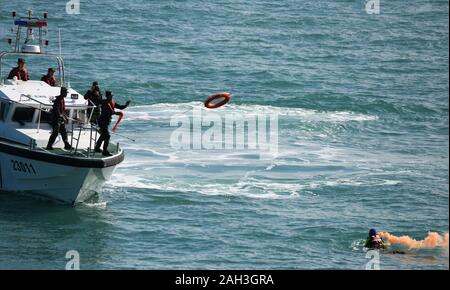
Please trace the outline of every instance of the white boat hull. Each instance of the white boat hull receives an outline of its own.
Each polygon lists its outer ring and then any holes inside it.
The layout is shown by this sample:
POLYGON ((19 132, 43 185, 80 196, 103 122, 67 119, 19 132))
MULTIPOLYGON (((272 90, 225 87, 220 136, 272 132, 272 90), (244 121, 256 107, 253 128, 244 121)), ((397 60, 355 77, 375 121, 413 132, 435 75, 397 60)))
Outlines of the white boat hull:
POLYGON ((51 199, 74 205, 88 199, 96 193, 100 193, 105 182, 109 180, 116 166, 111 166, 103 168, 75 167, 36 160, 11 154, 0 152, 0 191, 25 193, 30 195, 34 195, 51 199))

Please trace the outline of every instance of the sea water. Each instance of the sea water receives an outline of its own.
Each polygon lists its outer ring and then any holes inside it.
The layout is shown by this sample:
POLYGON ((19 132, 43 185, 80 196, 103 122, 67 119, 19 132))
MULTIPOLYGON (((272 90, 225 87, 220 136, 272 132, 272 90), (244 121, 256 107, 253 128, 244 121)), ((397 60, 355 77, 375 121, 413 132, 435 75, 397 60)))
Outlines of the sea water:
MULTIPOLYGON (((81 269, 311 269, 334 268, 364 269, 368 261, 363 245, 370 227, 422 240, 430 230, 444 235, 449 229, 449 130, 448 109, 449 70, 448 0, 380 1, 380 11, 366 10, 366 1, 294 1, 236 0, 206 1, 80 0, 77 11, 66 7, 67 1, 30 1, 2 1, 0 5, 1 50, 8 49, 6 39, 12 24, 9 12, 14 10, 23 15, 30 7, 36 15, 49 11, 49 52, 59 53, 57 29, 61 29, 61 49, 66 62, 67 78, 73 88, 83 94, 96 79, 102 90, 112 90, 118 103, 133 100, 117 132, 135 140, 113 136, 126 151, 126 158, 106 185, 103 193, 87 204, 72 208, 19 195, 0 193, 0 268, 31 268, 64 269, 67 262, 66 253, 71 250, 79 252, 81 269), (169 125, 176 115, 192 116, 194 110, 202 110, 204 99, 223 90, 233 93, 231 103, 212 112, 224 118, 229 114, 266 116, 273 115, 278 118, 277 153, 268 158, 260 158, 259 153, 246 150, 211 150, 175 149, 170 141, 176 127, 169 125)), ((449 269, 448 248, 409 252, 403 255, 380 254, 381 269, 449 269)), ((31 78, 40 78, 48 66, 39 66, 26 58, 31 78)), ((2 64, 9 70, 16 60, 11 59, 2 64)))

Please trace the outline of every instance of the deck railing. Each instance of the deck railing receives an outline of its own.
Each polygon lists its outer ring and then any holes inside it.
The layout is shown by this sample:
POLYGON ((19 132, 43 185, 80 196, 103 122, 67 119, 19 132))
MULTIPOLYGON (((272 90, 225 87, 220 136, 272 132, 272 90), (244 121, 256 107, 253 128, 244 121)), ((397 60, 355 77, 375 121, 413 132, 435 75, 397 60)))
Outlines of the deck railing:
MULTIPOLYGON (((75 141, 76 141, 75 148, 71 149, 70 152, 72 155, 76 155, 79 150, 79 143, 81 139, 81 135, 83 131, 89 131, 89 147, 86 149, 88 158, 95 156, 95 145, 97 140, 98 134, 98 125, 91 122, 93 111, 96 107, 94 106, 86 106, 82 109, 92 109, 89 117, 89 121, 87 122, 83 120, 68 117, 67 119, 71 121, 72 130, 68 132, 71 136, 71 146, 73 147, 75 141), (78 136, 74 138, 75 130, 78 129, 78 136)), ((45 104, 27 95, 20 95, 20 101, 24 97, 31 100, 35 102, 39 105, 38 107, 26 104, 8 99, 8 101, 17 104, 21 106, 33 108, 38 110, 39 114, 37 124, 37 133, 39 133, 41 125, 41 118, 42 112, 49 113, 48 111, 43 108, 51 106, 49 104, 45 104)), ((29 144, 30 150, 35 150, 37 146, 36 145, 36 140, 30 137, 30 142, 29 144)), ((135 139, 119 134, 113 131, 112 134, 125 138, 135 143, 135 139)), ((117 142, 116 149, 117 154, 120 150, 120 146, 117 142)))
POLYGON ((75 122, 72 122, 71 141, 71 146, 72 148, 70 152, 74 155, 78 152, 79 144, 81 137, 82 131, 84 131, 88 130, 89 132, 89 146, 87 149, 87 156, 88 158, 94 155, 95 155, 95 149, 93 151, 93 144, 95 148, 95 146, 97 140, 98 132, 98 128, 96 124, 92 123, 91 123, 87 126, 86 127, 84 123, 78 123, 78 136, 74 138, 75 134, 75 122), (76 144, 74 144, 74 141, 76 141, 76 144))

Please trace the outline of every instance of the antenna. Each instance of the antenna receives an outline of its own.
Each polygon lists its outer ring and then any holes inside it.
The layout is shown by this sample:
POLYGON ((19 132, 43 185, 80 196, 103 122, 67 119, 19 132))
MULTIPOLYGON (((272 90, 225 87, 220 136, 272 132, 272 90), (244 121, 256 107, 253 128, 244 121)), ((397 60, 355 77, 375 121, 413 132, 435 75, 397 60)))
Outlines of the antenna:
MULTIPOLYGON (((66 68, 67 81, 66 83, 68 88, 70 88, 70 76, 69 72, 70 70, 70 65, 69 56, 67 59, 67 70, 66 68)), ((59 51, 59 55, 62 59, 62 47, 61 28, 59 28, 58 31, 58 35, 59 51)))
POLYGON ((71 88, 70 81, 70 64, 71 66, 70 56, 68 55, 66 59, 67 59, 67 68, 66 72, 67 78, 67 88, 69 89, 71 88))
POLYGON ((67 73, 67 88, 69 89, 71 88, 70 83, 70 57, 67 57, 67 71, 66 69, 67 73))
POLYGON ((61 29, 60 27, 58 31, 59 47, 59 56, 62 57, 62 53, 61 40, 61 29))

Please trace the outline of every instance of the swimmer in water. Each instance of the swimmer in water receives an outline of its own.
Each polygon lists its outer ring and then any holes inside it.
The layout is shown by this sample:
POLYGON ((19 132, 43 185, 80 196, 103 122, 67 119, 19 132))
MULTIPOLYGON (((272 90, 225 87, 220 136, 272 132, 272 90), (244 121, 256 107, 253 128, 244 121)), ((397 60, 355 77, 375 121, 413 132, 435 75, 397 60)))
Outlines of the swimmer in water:
POLYGON ((373 249, 386 249, 387 247, 380 236, 377 233, 376 229, 372 228, 373 229, 370 229, 368 238, 367 239, 365 245, 366 248, 373 249))

